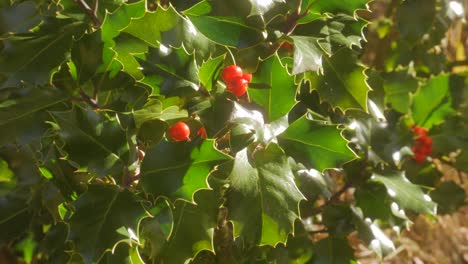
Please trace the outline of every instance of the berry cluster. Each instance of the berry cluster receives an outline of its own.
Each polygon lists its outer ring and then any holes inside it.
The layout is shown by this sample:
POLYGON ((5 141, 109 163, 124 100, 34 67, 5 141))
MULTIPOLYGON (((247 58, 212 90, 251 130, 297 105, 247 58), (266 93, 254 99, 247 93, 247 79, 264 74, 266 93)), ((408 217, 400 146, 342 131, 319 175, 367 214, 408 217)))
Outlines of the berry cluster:
POLYGON ((226 84, 226 89, 231 92, 238 97, 243 95, 246 93, 248 85, 251 81, 252 75, 247 73, 243 73, 242 69, 238 66, 234 65, 229 66, 225 67, 221 74, 223 80, 226 84))
POLYGON ((432 140, 431 138, 427 136, 427 131, 424 127, 413 126, 412 131, 413 129, 413 133, 415 136, 415 142, 413 147, 412 148, 413 153, 414 151, 414 155, 413 159, 418 163, 423 163, 426 159, 426 157, 431 155, 432 153, 432 140))
MULTIPOLYGON (((169 128, 169 133, 171 137, 174 141, 189 141, 190 137, 190 127, 184 122, 180 121, 175 124, 169 128)), ((196 135, 202 137, 200 138, 204 139, 207 137, 206 131, 204 127, 202 127, 197 131, 196 135)))

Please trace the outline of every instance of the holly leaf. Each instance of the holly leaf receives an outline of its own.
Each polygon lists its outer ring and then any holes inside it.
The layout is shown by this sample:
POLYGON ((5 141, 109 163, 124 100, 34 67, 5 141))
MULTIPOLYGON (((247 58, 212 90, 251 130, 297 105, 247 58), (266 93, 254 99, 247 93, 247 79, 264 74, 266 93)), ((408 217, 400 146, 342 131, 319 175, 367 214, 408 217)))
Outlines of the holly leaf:
POLYGON ((145 264, 140 255, 138 251, 137 247, 133 247, 126 243, 120 243, 113 248, 112 252, 106 252, 104 256, 99 260, 98 264, 112 264, 116 263, 135 264, 145 264))
POLYGON ((28 143, 42 136, 49 127, 45 122, 50 117, 46 111, 56 108, 62 108, 59 106, 70 99, 68 97, 58 90, 47 88, 41 89, 24 89, 20 90, 22 96, 12 99, 8 99, 0 104, 0 129, 2 132, 0 136, 0 146, 5 144, 14 142, 16 141, 22 144, 28 143))
POLYGON ((12 240, 16 238, 28 230, 29 225, 32 219, 33 219, 32 212, 30 212, 29 207, 26 201, 22 199, 10 196, 0 196, 0 227, 2 231, 0 234, 0 243, 7 243, 12 240))
POLYGON ((221 55, 219 56, 214 58, 210 58, 205 62, 202 65, 199 70, 198 74, 201 84, 205 87, 207 91, 211 91, 213 86, 216 82, 216 78, 219 74, 221 68, 220 68, 225 58, 225 55, 221 55))
MULTIPOLYGON (((118 54, 114 49, 117 42, 113 40, 120 34, 123 29, 129 25, 132 19, 142 17, 145 13, 145 1, 141 1, 133 3, 124 4, 117 9, 114 13, 107 13, 101 27, 101 38, 104 43, 103 56, 103 63, 99 69, 101 72, 110 71, 115 75, 122 67, 122 63, 117 61, 118 54)), ((134 70, 130 72, 136 74, 134 68, 137 67, 133 58, 128 58, 129 54, 120 59, 123 60, 134 63, 127 67, 134 70)), ((145 47, 139 48, 139 53, 145 52, 148 46, 143 43, 139 43, 145 47)), ((130 46, 123 41, 121 49, 125 50, 125 46, 130 46)), ((137 52, 135 50, 131 52, 137 52)))
POLYGON ((13 171, 9 169, 8 163, 4 160, 0 158, 0 195, 3 195, 7 193, 15 187, 16 183, 16 179, 15 179, 13 171))
POLYGON ((319 39, 315 37, 299 36, 291 36, 294 42, 294 62, 292 74, 297 74, 302 73, 308 71, 315 71, 320 72, 322 69, 322 62, 323 52, 318 43, 319 39))
POLYGON ((142 67, 142 72, 145 77, 141 82, 154 88, 159 89, 160 93, 168 97, 175 96, 191 95, 195 91, 199 89, 198 67, 194 55, 190 55, 182 48, 176 49, 172 48, 168 48, 164 52, 156 50, 151 50, 147 56, 146 60, 138 59, 142 67))
POLYGON ((271 89, 249 89, 248 92, 251 99, 265 109, 266 115, 270 122, 274 121, 286 115, 296 103, 295 98, 297 87, 292 76, 289 75, 286 69, 282 64, 278 56, 274 55, 260 64, 258 70, 253 76, 252 83, 259 83, 268 85, 271 89))
POLYGON ((459 208, 465 204, 465 200, 466 196, 465 192, 463 188, 452 181, 448 181, 446 182, 442 182, 435 190, 431 191, 430 195, 433 200, 438 204, 438 213, 443 214, 447 214, 455 211, 459 208))
POLYGON ((326 13, 340 14, 338 13, 354 16, 357 9, 367 9, 367 3, 371 1, 367 0, 348 0, 344 1, 340 0, 309 0, 305 3, 310 7, 311 12, 323 14, 326 13))
POLYGON ((352 219, 359 233, 359 237, 367 243, 369 248, 376 252, 380 259, 396 250, 394 244, 379 227, 377 221, 373 222, 368 218, 364 218, 362 211, 358 208, 352 206, 350 207, 352 214, 352 219))
POLYGON ((96 32, 86 35, 76 42, 72 48, 71 57, 76 69, 77 79, 81 85, 92 78, 97 71, 102 62, 103 43, 101 40, 101 35, 100 31, 96 31, 96 32))
POLYGON ((115 185, 94 184, 88 186, 88 190, 73 203, 75 211, 70 220, 70 232, 68 238, 73 242, 78 253, 82 256, 85 263, 93 263, 101 258, 104 253, 112 249, 120 240, 127 240, 130 238, 116 231, 121 228, 137 232, 140 220, 145 217, 146 213, 139 200, 134 194, 127 190, 121 190, 115 185))
POLYGON ((394 171, 396 172, 387 173, 383 175, 375 173, 371 176, 371 181, 382 183, 387 188, 387 192, 391 198, 391 199, 395 201, 397 205, 396 208, 407 209, 412 210, 416 212, 421 213, 436 214, 436 204, 432 201, 430 197, 422 192, 420 188, 412 183, 405 177, 404 172, 394 171))
POLYGON ((133 115, 135 122, 137 128, 141 128, 142 124, 148 121, 158 120, 162 120, 164 121, 183 118, 189 117, 188 116, 187 110, 183 109, 179 109, 179 107, 174 105, 168 107, 163 109, 163 103, 156 99, 150 99, 141 110, 134 111, 133 115))
POLYGON ((394 72, 388 73, 383 76, 383 88, 385 92, 385 103, 390 105, 394 109, 402 113, 407 113, 410 107, 410 93, 415 92, 418 86, 418 81, 413 77, 409 75, 407 71, 398 71, 394 72))
POLYGON ((254 15, 262 16, 274 7, 275 7, 276 3, 283 3, 286 1, 282 0, 272 0, 268 1, 258 0, 249 0, 249 1, 251 5, 251 10, 249 16, 256 16, 254 15))
POLYGON ((361 9, 367 9, 367 3, 371 1, 368 0, 308 0, 307 2, 309 7, 312 12, 324 14, 322 13, 331 13, 336 14, 341 13, 353 16, 355 15, 356 10, 361 9))
POLYGON ((416 91, 413 97, 413 101, 411 106, 413 121, 418 125, 429 129, 434 125, 442 124, 448 116, 454 114, 455 112, 451 105, 451 99, 449 87, 449 75, 442 74, 442 75, 437 76, 430 79, 416 91))
POLYGON ((262 33, 258 30, 246 24, 243 20, 238 17, 230 16, 217 16, 214 14, 210 15, 212 8, 211 3, 207 1, 203 1, 183 12, 199 32, 209 39, 217 44, 240 48, 245 48, 259 43, 263 38, 262 33))
POLYGON ((299 162, 304 164, 308 167, 312 167, 318 171, 322 171, 327 168, 337 168, 344 163, 352 160, 357 157, 347 145, 347 141, 341 136, 341 131, 334 125, 328 125, 321 122, 309 120, 304 116, 291 124, 286 131, 278 136, 280 145, 286 150, 286 152, 299 162))
POLYGON ((53 112, 52 115, 59 129, 58 134, 65 143, 64 149, 67 153, 67 159, 76 167, 101 176, 112 175, 121 175, 128 162, 128 145, 125 131, 120 126, 119 122, 114 118, 109 118, 103 114, 99 114, 90 109, 82 109, 77 107, 72 110, 67 112, 53 112))
POLYGON ((30 34, 16 35, 5 40, 5 46, 0 55, 0 75, 3 75, 4 79, 0 85, 0 89, 20 86, 25 82, 34 85, 43 85, 50 82, 52 72, 60 65, 64 62, 71 47, 73 41, 73 37, 79 36, 83 31, 86 26, 82 23, 56 19, 58 20, 49 20, 42 26, 38 32, 30 34))
POLYGON ((166 245, 172 229, 173 229, 173 217, 172 208, 168 201, 164 199, 158 199, 156 203, 158 203, 149 211, 154 217, 143 219, 141 223, 141 228, 140 239, 144 239, 143 240, 145 244, 142 254, 149 256, 150 259, 155 260, 161 255, 162 251, 166 245))
POLYGON ((431 28, 433 24, 435 18, 436 12, 436 1, 432 0, 427 1, 425 0, 413 0, 409 1, 405 1, 400 5, 398 7, 396 14, 397 23, 401 38, 413 44, 414 44, 426 34, 431 28))
POLYGON ((123 32, 127 33, 143 41, 152 47, 158 47, 159 45, 158 41, 162 40, 161 33, 168 31, 175 27, 179 21, 180 17, 172 6, 166 9, 161 8, 157 8, 155 12, 146 12, 141 18, 131 19, 130 23, 127 27, 123 29, 123 32))
POLYGON ((205 190, 200 190, 194 196, 194 201, 196 204, 181 200, 177 200, 174 205, 174 225, 169 239, 165 247, 161 252, 161 258, 163 263, 185 263, 188 259, 193 258, 201 251, 206 250, 214 252, 213 241, 213 232, 217 222, 218 210, 220 205, 219 198, 215 195, 213 191, 205 190))
POLYGON ((344 47, 351 49, 355 46, 361 48, 361 42, 363 38, 363 28, 366 26, 367 22, 361 19, 357 19, 351 16, 345 15, 337 15, 337 16, 315 19, 311 22, 299 25, 294 32, 296 35, 307 36, 314 36, 314 38, 310 37, 301 37, 304 38, 310 38, 314 46, 318 45, 323 52, 330 56, 344 47))
POLYGON ((39 14, 39 10, 36 8, 36 4, 32 1, 26 1, 22 2, 17 2, 11 6, 0 9, 0 40, 10 34, 19 34, 26 33, 32 28, 37 25, 41 22, 42 18, 39 14))
POLYGON ((289 234, 293 233, 294 222, 299 216, 299 203, 304 197, 297 187, 294 181, 294 176, 285 154, 277 144, 271 143, 264 149, 253 154, 253 161, 255 165, 251 165, 248 155, 247 148, 237 153, 233 168, 229 177, 230 187, 227 193, 226 207, 229 211, 229 218, 233 223, 234 237, 240 237, 248 244, 275 245, 279 243, 285 243, 289 234))
POLYGON ((329 237, 321 240, 314 244, 313 249, 314 254, 312 258, 312 263, 323 264, 333 264, 352 263, 355 261, 354 252, 345 238, 335 237, 329 237))
POLYGON ((316 89, 322 99, 330 103, 333 107, 341 109, 345 111, 348 109, 360 109, 367 112, 367 95, 370 90, 366 82, 366 76, 364 73, 364 67, 358 65, 356 56, 354 52, 346 48, 343 48, 330 57, 324 56, 323 59, 323 75, 316 74, 311 72, 306 72, 305 80, 309 81, 312 89, 316 89))
POLYGON ((214 146, 214 140, 203 140, 200 146, 196 141, 188 142, 173 142, 163 141, 148 150, 144 159, 141 165, 141 178, 140 185, 144 191, 152 194, 156 197, 161 195, 173 198, 182 198, 191 201, 194 194, 198 189, 208 188, 207 182, 207 178, 214 166, 231 158, 227 155, 217 150, 214 146))

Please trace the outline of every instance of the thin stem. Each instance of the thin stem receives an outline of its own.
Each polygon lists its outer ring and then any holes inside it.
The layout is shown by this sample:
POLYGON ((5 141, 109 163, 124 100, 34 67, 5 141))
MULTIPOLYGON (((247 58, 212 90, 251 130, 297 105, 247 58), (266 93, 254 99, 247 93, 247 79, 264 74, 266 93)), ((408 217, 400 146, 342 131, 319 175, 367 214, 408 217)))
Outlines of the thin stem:
POLYGON ((226 46, 225 47, 229 54, 231 58, 234 65, 236 65, 235 57, 234 56, 231 50, 226 46))
POLYGON ((99 4, 99 0, 94 0, 93 13, 96 18, 97 16, 98 8, 99 4))
POLYGON ((328 233, 328 230, 325 228, 323 229, 311 231, 307 232, 312 235, 315 234, 324 233, 328 233))
POLYGON ((323 204, 313 209, 313 214, 316 214, 321 211, 327 206, 332 203, 338 200, 340 196, 344 193, 352 186, 352 182, 350 181, 348 181, 342 188, 332 195, 332 197, 323 204))
POLYGON ((84 102, 85 102, 89 105, 95 109, 99 109, 100 107, 97 103, 96 101, 91 98, 81 89, 80 89, 79 93, 84 102))
POLYGON ((98 0, 95 1, 94 9, 95 7, 96 9, 96 10, 90 8, 88 4, 83 0, 73 0, 76 4, 80 6, 87 15, 93 22, 97 28, 98 27, 101 26, 102 22, 100 20, 97 16, 97 5, 98 0))

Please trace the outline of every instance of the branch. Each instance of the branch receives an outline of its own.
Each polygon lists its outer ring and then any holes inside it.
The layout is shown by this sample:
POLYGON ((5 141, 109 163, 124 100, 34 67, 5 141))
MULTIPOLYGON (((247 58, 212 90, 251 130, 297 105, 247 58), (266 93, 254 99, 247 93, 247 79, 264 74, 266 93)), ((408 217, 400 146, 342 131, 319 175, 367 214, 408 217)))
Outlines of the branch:
POLYGON ((99 109, 100 107, 97 103, 96 101, 91 98, 81 89, 80 89, 79 93, 81 97, 81 99, 95 109, 99 109))
POLYGON ((73 0, 75 3, 79 5, 91 20, 92 20, 96 27, 97 27, 101 26, 102 22, 100 20, 97 16, 97 9, 98 3, 97 5, 98 0, 95 0, 95 2, 94 9, 91 9, 85 1, 86 0, 73 0))
POLYGON ((332 203, 340 199, 338 198, 344 193, 352 186, 352 182, 351 181, 347 181, 345 185, 342 188, 332 195, 332 197, 323 204, 317 207, 312 210, 313 214, 316 214, 321 211, 327 206, 332 203))

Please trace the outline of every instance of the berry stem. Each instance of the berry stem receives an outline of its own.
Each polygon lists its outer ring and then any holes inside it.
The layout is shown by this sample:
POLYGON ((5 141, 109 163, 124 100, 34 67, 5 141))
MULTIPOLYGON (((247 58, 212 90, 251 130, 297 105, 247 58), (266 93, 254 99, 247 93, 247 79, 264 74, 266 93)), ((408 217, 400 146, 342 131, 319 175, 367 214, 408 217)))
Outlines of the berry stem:
POLYGON ((98 17, 97 16, 97 5, 98 0, 95 0, 94 8, 92 10, 89 6, 84 0, 73 0, 76 4, 80 6, 87 15, 93 22, 96 27, 98 27, 102 25, 102 23, 98 17))
POLYGON ((229 48, 230 47, 225 46, 225 47, 231 58, 232 62, 232 64, 236 65, 236 61, 234 56, 232 52, 229 48))

